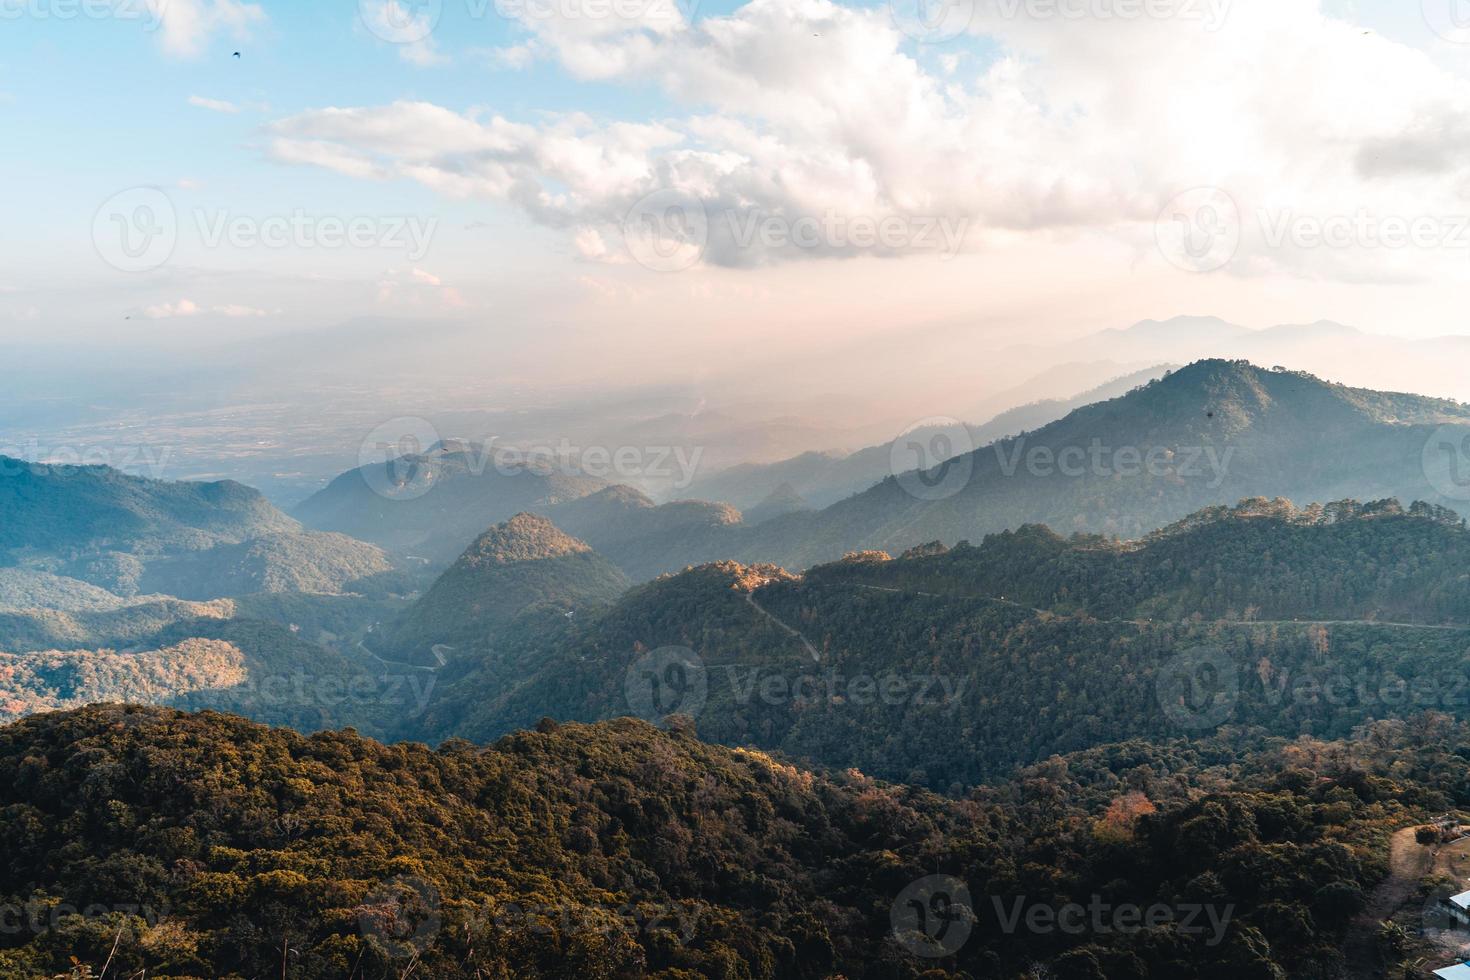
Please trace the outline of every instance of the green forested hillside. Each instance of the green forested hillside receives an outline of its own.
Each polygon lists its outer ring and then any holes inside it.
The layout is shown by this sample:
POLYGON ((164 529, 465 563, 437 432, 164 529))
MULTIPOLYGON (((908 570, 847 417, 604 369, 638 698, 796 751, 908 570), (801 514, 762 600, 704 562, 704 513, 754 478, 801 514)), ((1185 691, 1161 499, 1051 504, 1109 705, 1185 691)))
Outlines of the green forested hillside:
POLYGON ((621 595, 629 583, 620 570, 583 543, 561 532, 545 518, 522 513, 480 535, 450 568, 388 630, 373 639, 373 646, 385 655, 410 662, 435 664, 434 647, 453 648, 455 657, 484 652, 497 644, 518 619, 530 630, 541 631, 563 619, 595 615, 621 595))
POLYGON ((309 533, 254 490, 239 484, 156 480, 129 476, 104 466, 50 466, 0 457, 0 576, 0 603, 18 608, 20 603, 51 608, 98 608, 110 604, 71 582, 82 582, 124 598, 155 594, 195 600, 268 592, 406 591, 411 587, 378 547, 340 534, 309 533))
POLYGON ((142 591, 198 599, 266 593, 335 593, 405 588, 408 580, 393 574, 393 566, 379 547, 340 534, 301 531, 260 536, 239 544, 220 545, 208 550, 150 563, 139 584, 142 591))
POLYGON ((294 510, 295 516, 311 528, 342 533, 443 566, 453 561, 484 529, 524 511, 537 511, 596 492, 607 485, 603 480, 561 472, 556 467, 506 463, 494 448, 451 443, 438 445, 427 451, 345 472, 294 510))
POLYGON ((238 542, 257 535, 296 529, 298 524, 267 502, 258 491, 234 482, 199 483, 154 480, 129 476, 105 466, 56 466, 0 457, 0 556, 20 548, 65 555, 106 550, 146 554, 206 548, 221 542, 238 542))
POLYGON ((561 503, 544 511, 560 528, 593 546, 599 553, 613 557, 620 568, 635 580, 646 580, 672 568, 682 567, 677 556, 693 554, 727 557, 723 549, 735 548, 739 535, 746 530, 740 512, 728 504, 685 499, 656 506, 646 495, 625 486, 616 486, 579 499, 561 503))
POLYGON ((954 792, 1054 754, 1125 739, 1230 730, 1261 735, 1344 737, 1365 721, 1434 709, 1470 717, 1470 621, 1464 615, 1466 529, 1441 513, 1421 508, 1333 506, 1298 512, 1282 504, 1253 503, 1228 513, 1205 514, 1148 541, 1127 545, 1087 538, 1066 541, 1041 528, 997 536, 977 548, 927 549, 901 560, 866 554, 793 577, 774 568, 722 563, 667 577, 632 591, 602 617, 567 632, 519 639, 512 670, 466 661, 443 672, 439 695, 405 735, 486 739, 544 716, 588 720, 632 714, 655 720, 671 710, 691 713, 710 740, 771 748, 829 767, 855 766, 875 775, 954 792))
MULTIPOLYGON (((1224 747, 1130 744, 1050 762, 961 801, 877 783, 862 775, 814 776, 752 752, 707 746, 682 729, 664 733, 631 719, 591 727, 547 724, 481 749, 467 744, 382 746, 347 731, 304 736, 216 714, 105 706, 32 718, 0 729, 0 890, 25 926, 0 937, 0 973, 44 978, 76 964, 153 977, 438 978, 464 977, 995 978, 1166 978, 1325 979, 1343 976, 1345 927, 1386 873, 1386 833, 1467 801, 1469 732, 1435 718, 1346 744, 1298 743, 1228 760, 1224 747), (1095 910, 1100 927, 1057 929, 1055 915, 1075 905, 1095 910), (1031 926, 1006 928, 1018 908, 1031 926)), ((1385 945, 1386 972, 1404 953, 1385 945)))
POLYGON ((76 579, 41 571, 15 568, 0 568, 0 611, 17 611, 29 609, 42 609, 66 611, 99 611, 120 608, 127 600, 98 586, 76 579))
POLYGON ((987 537, 980 545, 946 549, 937 543, 897 562, 841 562, 811 570, 810 581, 859 583, 958 596, 969 594, 1003 596, 1022 604, 1064 614, 1080 612, 1099 618, 1340 619, 1470 624, 1470 534, 1458 514, 1421 503, 1405 509, 1394 499, 1368 504, 1346 501, 1297 509, 1289 501, 1257 499, 1203 511, 1138 542, 1123 542, 1081 534, 1066 539, 1044 527, 1031 526, 987 537))

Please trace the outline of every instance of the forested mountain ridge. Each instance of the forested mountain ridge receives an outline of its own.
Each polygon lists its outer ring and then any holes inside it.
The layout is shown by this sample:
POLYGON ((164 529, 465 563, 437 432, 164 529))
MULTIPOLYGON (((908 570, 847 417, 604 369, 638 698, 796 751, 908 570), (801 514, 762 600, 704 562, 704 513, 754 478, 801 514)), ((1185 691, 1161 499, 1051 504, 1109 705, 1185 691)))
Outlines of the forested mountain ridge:
POLYGON ((438 659, 431 654, 435 647, 449 648, 456 656, 477 653, 507 639, 504 635, 519 620, 525 620, 527 629, 561 628, 559 620, 597 613, 617 599, 630 585, 623 573, 584 543, 561 532, 548 519, 529 514, 519 514, 483 533, 435 583, 372 645, 384 655, 409 662, 432 664, 438 659))
MULTIPOLYGON (((5 934, 0 965, 7 977, 49 977, 74 963, 154 976, 404 977, 523 976, 733 977, 1020 980, 1042 967, 1059 980, 1210 978, 1335 980, 1344 974, 1345 929, 1387 870, 1386 833, 1466 802, 1468 732, 1435 718, 1342 745, 1305 741, 1231 759, 1227 747, 1131 744, 1055 760, 961 801, 875 782, 859 773, 812 775, 753 752, 703 745, 685 728, 664 733, 631 719, 594 726, 544 724, 480 750, 465 743, 384 746, 341 731, 307 737, 212 713, 189 715, 162 709, 99 707, 35 717, 0 729, 1 899, 42 926, 5 934), (1037 928, 1032 913, 1076 906, 1096 910, 1085 929, 1037 928), (932 922, 911 907, 936 895, 932 922), (1123 915, 1129 907, 1157 910, 1145 921, 1123 915), (1017 908, 1029 927, 1005 927, 1017 908)), ((1385 968, 1395 967, 1407 950, 1384 945, 1385 968)))
POLYGON ((982 448, 924 474, 901 474, 816 514, 780 518, 752 531, 755 541, 726 555, 802 567, 839 557, 841 550, 881 549, 897 552, 934 539, 949 544, 1028 524, 1045 524, 1064 533, 1080 531, 1137 538, 1204 508, 1252 497, 1283 497, 1299 501, 1389 498, 1447 503, 1425 472, 1425 446, 1441 424, 1470 424, 1470 407, 1443 399, 1349 388, 1295 372, 1262 370, 1243 361, 1199 361, 1118 398, 1084 407, 1041 429, 982 448))
POLYGON ((57 466, 0 457, 0 566, 15 569, 12 581, 28 580, 32 588, 45 583, 45 594, 69 603, 86 595, 82 581, 127 599, 142 594, 167 594, 194 600, 276 591, 344 592, 355 587, 381 592, 407 586, 393 575, 393 565, 378 547, 341 535, 307 532, 297 521, 275 508, 256 490, 231 481, 210 483, 160 480, 127 475, 105 466, 57 466))
POLYGON ((821 565, 807 573, 811 581, 849 581, 942 594, 999 596, 1061 614, 1083 613, 1100 618, 1312 619, 1389 620, 1470 625, 1470 533, 1457 513, 1418 502, 1406 510, 1394 499, 1366 504, 1344 501, 1298 509, 1287 500, 1254 499, 1229 507, 1209 508, 1138 541, 1126 542, 1080 534, 1067 539, 1044 527, 1028 526, 986 537, 977 548, 966 543, 949 550, 937 542, 892 562, 868 560, 821 565))
MULTIPOLYGON (((1443 493, 1445 474, 1428 472, 1426 447, 1441 425, 1470 426, 1470 407, 1450 400, 1345 387, 1302 373, 1219 359, 1199 361, 1111 398, 1075 409, 1056 421, 966 452, 970 431, 919 429, 908 438, 928 448, 921 454, 902 441, 883 450, 886 470, 872 474, 877 484, 817 511, 787 505, 751 524, 729 503, 685 500, 658 505, 638 491, 565 472, 499 471, 492 453, 451 446, 348 472, 296 510, 308 526, 337 531, 446 564, 487 527, 523 510, 540 514, 594 547, 637 581, 696 564, 729 559, 799 569, 834 560, 851 550, 881 549, 896 553, 935 539, 949 545, 1028 524, 1044 524, 1062 533, 1083 532, 1139 538, 1201 509, 1259 496, 1307 501, 1395 498, 1455 506, 1443 493), (906 461, 959 453, 927 470, 911 470, 906 461)), ((755 501, 765 499, 788 480, 775 480, 755 501)))
MULTIPOLYGON (((729 502, 744 510, 754 508, 785 487, 816 509, 865 490, 892 474, 893 443, 887 443, 844 454, 814 451, 770 464, 742 464, 697 478, 687 489, 688 496, 729 502)), ((1173 367, 1165 365, 1132 372, 1069 398, 1048 398, 1008 409, 983 424, 965 426, 971 445, 980 446, 1044 426, 1080 407, 1123 394, 1168 372, 1173 367)))
POLYGON ((561 466, 504 460, 494 447, 447 442, 382 463, 372 463, 344 473, 294 509, 294 515, 316 530, 341 532, 396 552, 409 553, 442 566, 450 563, 485 529, 524 511, 537 511, 590 494, 608 486, 602 479, 563 471, 561 466))
POLYGON ((704 736, 721 743, 764 747, 833 768, 855 766, 880 777, 956 791, 1057 753, 1135 737, 1158 737, 1225 727, 1284 736, 1346 737, 1359 723, 1435 708, 1464 716, 1470 709, 1456 693, 1470 686, 1466 530, 1452 514, 1422 506, 1336 504, 1299 511, 1284 502, 1252 501, 1230 511, 1205 513, 1142 542, 1120 543, 1083 535, 1068 541, 1040 527, 993 536, 977 547, 923 548, 902 559, 866 553, 792 577, 778 568, 727 562, 698 567, 633 589, 605 614, 562 633, 523 637, 515 644, 515 669, 467 662, 442 675, 440 694, 404 736, 491 738, 547 716, 588 721, 630 713, 654 720, 670 710, 694 714, 704 736), (1174 686, 1202 664, 1214 670, 1222 711, 1195 716, 1179 707, 1174 686), (643 679, 678 667, 678 685, 652 697, 643 679), (932 745, 965 744, 972 753, 934 753, 932 745), (1332 682, 1333 697, 1313 693, 1312 686, 1332 682))
POLYGON ((109 467, 42 464, 0 456, 0 554, 24 548, 67 555, 101 550, 150 554, 175 550, 198 550, 222 543, 236 543, 261 534, 299 530, 299 524, 269 503, 257 490, 229 481, 206 483, 156 480, 127 475, 109 467))

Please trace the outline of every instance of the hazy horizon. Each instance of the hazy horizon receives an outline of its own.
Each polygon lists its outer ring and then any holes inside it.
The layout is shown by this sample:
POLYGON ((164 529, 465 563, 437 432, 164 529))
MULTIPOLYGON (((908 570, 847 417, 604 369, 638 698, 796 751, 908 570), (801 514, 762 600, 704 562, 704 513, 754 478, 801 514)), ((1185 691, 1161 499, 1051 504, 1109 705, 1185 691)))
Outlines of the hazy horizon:
MULTIPOLYGON (((12 194, 0 259, 0 339, 14 350, 87 351, 144 378, 171 360, 248 358, 250 349, 330 336, 316 358, 346 357, 377 373, 448 365, 527 387, 745 386, 759 397, 820 387, 819 396, 885 401, 875 416, 958 411, 944 388, 963 384, 959 366, 1000 358, 1016 383, 1055 362, 1005 354, 1018 344, 1057 348, 1101 330, 1182 314, 1213 315, 1254 328, 1331 320, 1402 340, 1467 335, 1460 296, 1470 274, 1470 209, 1463 200, 1461 103, 1470 91, 1470 45, 1436 5, 1180 0, 1132 17, 1107 1, 965 0, 931 23, 907 7, 782 0, 692 5, 656 0, 583 10, 581 4, 364 1, 333 14, 237 0, 121 1, 102 15, 64 17, 39 0, 17 8, 0 41, 0 123, 20 137, 0 159, 12 194), (399 324, 355 338, 339 326, 368 319, 399 324), (69 125, 78 99, 95 111, 83 131, 69 125), (83 80, 111 74, 129 83, 111 92, 83 80)), ((1291 367, 1341 372, 1330 359, 1291 367)))

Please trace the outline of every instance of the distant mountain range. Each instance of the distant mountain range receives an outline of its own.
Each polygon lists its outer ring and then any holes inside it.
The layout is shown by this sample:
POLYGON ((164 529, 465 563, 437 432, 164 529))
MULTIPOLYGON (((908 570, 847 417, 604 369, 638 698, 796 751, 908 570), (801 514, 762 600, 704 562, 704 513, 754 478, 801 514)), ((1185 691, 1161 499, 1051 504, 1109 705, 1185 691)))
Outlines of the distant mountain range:
MULTIPOLYGON (((729 518, 676 525, 675 512, 622 493, 603 492, 578 502, 578 534, 637 580, 726 557, 799 569, 866 548, 899 552, 933 540, 949 544, 1034 522, 1059 529, 1137 538, 1200 509, 1258 496, 1313 500, 1401 498, 1463 508, 1452 461, 1435 456, 1431 442, 1444 426, 1470 426, 1470 407, 1446 400, 1349 388, 1295 372, 1263 370, 1243 361, 1201 361, 1112 399, 1079 408, 1053 423, 958 456, 928 470, 895 472, 867 490, 818 511, 785 513, 754 526, 729 518), (632 511, 640 516, 640 534, 623 538, 598 531, 624 521, 632 511)), ((545 513, 563 524, 556 507, 545 513)))
MULTIPOLYGON (((786 500, 782 513, 800 509, 820 509, 868 488, 892 474, 893 446, 891 442, 847 453, 813 451, 772 464, 744 464, 699 477, 683 492, 686 497, 728 502, 743 510, 769 506, 786 500)), ((1168 365, 1136 371, 1069 398, 1047 398, 1008 409, 983 424, 965 426, 972 446, 981 446, 1043 426, 1084 405, 1116 397, 1168 373, 1168 365)), ((921 428, 906 435, 921 438, 932 433, 921 428)), ((756 523, 780 513, 767 513, 749 522, 756 523)))
POLYGON ((295 515, 313 529, 342 533, 439 566, 448 564, 488 527, 524 511, 538 511, 603 490, 608 484, 600 479, 561 471, 555 464, 543 467, 519 462, 506 462, 494 447, 441 443, 422 452, 360 467, 342 474, 296 508, 295 515))
MULTIPOLYGON (((934 539, 950 544, 1030 522, 1065 530, 1138 537, 1203 508, 1254 496, 1281 497, 1299 501, 1397 498, 1455 505, 1425 469, 1425 449, 1441 425, 1470 425, 1470 407, 1452 401, 1348 388, 1295 372, 1263 370, 1244 362, 1215 360, 1196 363, 1120 397, 1082 408, 1033 432, 1000 441, 926 471, 895 474, 869 490, 812 515, 790 515, 732 535, 745 540, 708 558, 733 556, 800 567, 862 549, 903 550, 934 539)), ((670 556, 670 570, 687 556, 670 556)))
MULTIPOLYGON (((757 500, 757 521, 748 521, 730 504, 687 500, 659 505, 635 490, 565 473, 501 472, 464 452, 439 451, 345 474, 297 512, 314 527, 347 533, 391 547, 412 548, 443 566, 487 526, 523 510, 540 514, 605 555, 636 580, 720 559, 775 563, 794 570, 869 548, 899 552, 934 539, 949 544, 1033 522, 1062 530, 1138 537, 1201 509, 1255 496, 1310 500, 1397 498, 1463 506, 1453 472, 1426 471, 1426 448, 1442 425, 1470 425, 1470 407, 1448 400, 1346 387, 1293 371, 1263 369, 1243 361, 1205 360, 1137 386, 1133 375, 1110 387, 1125 393, 1073 409, 1059 419, 976 448, 921 472, 896 465, 915 458, 946 459, 943 450, 1024 424, 1024 414, 1007 416, 980 430, 915 430, 899 445, 875 447, 839 461, 813 453, 770 467, 751 467, 727 474, 721 486, 757 500), (809 509, 802 485, 824 492, 877 479, 875 484, 821 509, 809 509), (400 500, 382 486, 410 487, 400 500)), ((1038 417, 1062 413, 1064 404, 1036 405, 1038 417)))
POLYGON ((15 574, 54 576, 47 591, 53 596, 68 582, 84 582, 124 598, 157 592, 198 600, 271 591, 340 592, 355 588, 380 591, 406 587, 381 548, 340 535, 309 532, 251 488, 232 482, 195 483, 130 477, 106 466, 56 466, 0 457, 0 568, 15 574))
POLYGON ((1415 338, 1377 334, 1331 320, 1276 325, 1256 330, 1212 316, 1178 316, 1162 320, 1145 320, 1126 328, 1102 330, 1055 347, 1036 345, 995 352, 999 362, 1067 359, 1081 361, 1100 359, 1127 361, 1140 359, 1186 363, 1205 358, 1245 359, 1267 367, 1278 365, 1344 381, 1353 386, 1389 390, 1418 391, 1470 401, 1470 382, 1459 368, 1470 355, 1470 335, 1415 338))

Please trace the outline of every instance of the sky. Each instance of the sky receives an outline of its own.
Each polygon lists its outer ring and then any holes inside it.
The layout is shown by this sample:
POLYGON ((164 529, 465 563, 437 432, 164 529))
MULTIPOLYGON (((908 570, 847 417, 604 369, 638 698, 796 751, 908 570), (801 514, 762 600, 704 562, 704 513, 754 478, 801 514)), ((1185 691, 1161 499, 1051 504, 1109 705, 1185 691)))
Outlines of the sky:
POLYGON ((397 321, 410 345, 424 323, 461 326, 445 362, 544 384, 758 379, 768 388, 886 382, 922 391, 924 365, 982 358, 999 344, 1056 343, 1147 318, 1209 313, 1251 326, 1330 319, 1402 338, 1466 333, 1463 293, 1470 273, 1470 3, 1465 0, 897 0, 863 3, 800 0, 339 0, 327 3, 223 0, 0 0, 0 167, 5 233, 0 239, 0 341, 12 348, 100 352, 116 371, 140 370, 163 352, 222 351, 335 328, 363 317, 397 321))

